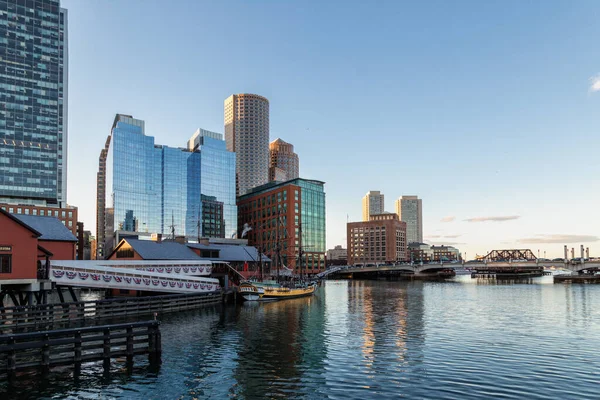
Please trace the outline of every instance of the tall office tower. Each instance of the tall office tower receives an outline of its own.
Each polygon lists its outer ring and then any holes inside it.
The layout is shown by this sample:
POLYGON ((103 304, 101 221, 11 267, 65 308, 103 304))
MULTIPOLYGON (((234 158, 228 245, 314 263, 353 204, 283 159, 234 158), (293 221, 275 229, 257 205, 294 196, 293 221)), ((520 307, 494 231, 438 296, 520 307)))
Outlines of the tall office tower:
POLYGON ((236 94, 227 98, 224 103, 224 114, 225 136, 227 150, 236 153, 236 184, 238 196, 245 194, 250 189, 264 184, 269 181, 269 101, 264 97, 253 94, 236 94))
POLYGON ((276 181, 277 176, 280 172, 276 170, 279 169, 285 171, 285 180, 291 180, 299 177, 299 157, 294 151, 294 146, 278 138, 269 144, 269 149, 270 157, 269 180, 272 181, 276 181))
POLYGON ((363 221, 369 221, 371 214, 384 214, 384 195, 379 192, 381 191, 369 191, 363 198, 362 202, 363 206, 363 221))
POLYGON ((0 97, 2 105, 0 109, 0 203, 66 207, 67 183, 67 91, 68 63, 67 10, 60 8, 60 0, 31 1, 13 0, 2 0, 0 6, 0 97))
POLYGON ((395 203, 396 214, 398 214, 401 221, 406 222, 407 226, 407 243, 421 243, 423 240, 422 213, 422 200, 417 197, 419 196, 401 196, 395 203))
POLYGON ((103 213, 103 219, 98 218, 99 223, 97 235, 104 238, 104 252, 97 250, 98 258, 106 257, 112 249, 111 241, 116 246, 120 237, 120 232, 157 233, 195 238, 201 237, 230 237, 237 232, 237 210, 235 192, 235 154, 227 150, 221 134, 199 129, 187 143, 187 148, 176 148, 154 144, 154 137, 146 135, 144 121, 135 119, 131 116, 118 114, 115 118, 109 138, 100 158, 100 169, 98 175, 98 217, 103 213), (103 192, 112 199, 112 208, 106 208, 106 202, 101 199, 103 192), (103 165, 106 165, 106 172, 102 173, 103 165))

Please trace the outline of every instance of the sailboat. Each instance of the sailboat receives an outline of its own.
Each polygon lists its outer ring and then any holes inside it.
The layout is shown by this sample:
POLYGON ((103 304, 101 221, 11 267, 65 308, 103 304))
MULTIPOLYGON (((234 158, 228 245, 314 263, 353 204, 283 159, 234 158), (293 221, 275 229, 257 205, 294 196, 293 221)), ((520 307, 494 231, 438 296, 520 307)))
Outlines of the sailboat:
MULTIPOLYGON (((291 275, 292 270, 288 268, 281 262, 279 240, 279 231, 277 228, 276 258, 277 268, 277 283, 252 282, 254 286, 264 289, 264 293, 261 299, 266 300, 276 300, 296 298, 301 297, 305 297, 313 295, 316 289, 316 283, 298 282, 293 282, 293 281, 281 283, 279 279, 280 273, 280 269, 279 265, 283 266, 283 270, 287 272, 291 275)), ((300 263, 300 270, 302 273, 302 228, 300 223, 299 228, 299 255, 298 260, 300 263)))

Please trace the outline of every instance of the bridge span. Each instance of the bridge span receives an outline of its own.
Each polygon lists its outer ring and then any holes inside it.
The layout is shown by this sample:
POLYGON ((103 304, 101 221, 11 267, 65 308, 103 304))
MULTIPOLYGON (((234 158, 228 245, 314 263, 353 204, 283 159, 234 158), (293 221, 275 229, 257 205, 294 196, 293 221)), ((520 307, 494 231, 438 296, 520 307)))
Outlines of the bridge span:
POLYGON ((565 269, 577 274, 583 271, 600 271, 600 261, 586 261, 582 262, 576 261, 547 261, 535 260, 531 261, 523 260, 509 261, 501 261, 464 262, 460 263, 456 262, 422 263, 403 263, 374 266, 361 267, 353 266, 341 266, 332 268, 321 273, 315 277, 322 279, 331 276, 336 276, 360 274, 364 274, 378 272, 393 272, 409 274, 429 274, 444 273, 444 271, 454 271, 458 269, 465 270, 469 270, 475 273, 489 273, 532 272, 537 271, 541 272, 551 269, 565 269))

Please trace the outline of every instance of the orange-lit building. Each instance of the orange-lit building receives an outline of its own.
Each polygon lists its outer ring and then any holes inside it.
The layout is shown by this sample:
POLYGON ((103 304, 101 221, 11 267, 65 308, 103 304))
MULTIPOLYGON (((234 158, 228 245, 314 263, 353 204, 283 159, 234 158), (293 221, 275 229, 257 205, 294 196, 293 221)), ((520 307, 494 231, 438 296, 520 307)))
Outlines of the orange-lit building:
POLYGON ((382 214, 371 214, 369 221, 347 223, 347 236, 348 264, 352 265, 359 264, 370 264, 389 263, 407 260, 406 223, 399 220, 398 214, 392 213, 384 213, 382 214))

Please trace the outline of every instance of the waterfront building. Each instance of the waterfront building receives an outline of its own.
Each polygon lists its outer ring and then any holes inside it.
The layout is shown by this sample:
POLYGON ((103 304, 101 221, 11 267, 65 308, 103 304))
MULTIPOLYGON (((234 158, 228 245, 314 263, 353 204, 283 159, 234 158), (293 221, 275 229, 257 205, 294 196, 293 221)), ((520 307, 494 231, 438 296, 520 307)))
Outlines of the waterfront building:
POLYGON ((246 233, 250 245, 256 246, 268 255, 273 261, 274 265, 283 265, 294 270, 296 274, 302 273, 315 274, 325 269, 325 229, 326 223, 324 182, 299 178, 283 182, 271 182, 253 189, 238 198, 238 230, 242 232, 245 224, 252 229, 246 233), (302 263, 298 262, 300 248, 302 248, 302 263), (279 247, 280 262, 275 258, 279 247))
POLYGON ((154 137, 146 135, 144 122, 127 115, 118 114, 115 118, 106 147, 102 150, 98 178, 98 207, 106 204, 106 199, 102 200, 102 194, 111 196, 112 208, 97 209, 97 216, 104 215, 99 221, 104 223, 97 227, 97 236, 104 238, 103 248, 97 250, 97 258, 104 258, 111 250, 117 239, 114 232, 138 232, 180 235, 190 238, 209 236, 234 236, 237 229, 237 208, 235 204, 235 154, 227 150, 221 134, 198 129, 187 143, 187 148, 176 148, 154 144, 154 137), (106 172, 100 173, 104 164, 106 172))
POLYGON ((418 196, 403 196, 395 201, 395 211, 399 216, 401 221, 405 222, 407 225, 407 239, 408 243, 419 242, 419 243, 423 241, 422 212, 422 199, 419 199, 418 196))
POLYGON ((433 261, 460 261, 461 259, 460 251, 456 248, 452 246, 447 246, 443 245, 435 246, 434 244, 431 248, 433 255, 433 261))
POLYGON ((278 138, 269 144, 269 157, 270 161, 269 176, 269 181, 279 181, 277 174, 277 169, 285 170, 285 176, 283 180, 291 180, 299 177, 299 157, 294 151, 294 146, 278 138))
POLYGON ((337 245, 332 249, 328 249, 326 255, 326 261, 327 267, 337 265, 347 265, 347 249, 342 247, 341 245, 337 245))
POLYGON ((379 191, 370 191, 362 198, 362 209, 363 221, 369 221, 372 214, 380 214, 384 213, 384 195, 379 191))
POLYGON ((44 274, 38 275, 38 261, 54 259, 63 260, 73 260, 75 256, 76 237, 57 218, 37 215, 12 214, 0 208, 0 264, 0 281, 3 290, 9 289, 10 280, 19 280, 19 288, 28 291, 35 290, 37 280, 47 278, 44 274))
POLYGON ((392 213, 370 215, 370 221, 352 222, 347 224, 347 235, 348 265, 365 264, 377 264, 398 262, 405 261, 407 257, 406 228, 406 223, 399 220, 399 215, 392 213))
POLYGON ((68 59, 67 10, 60 7, 60 0, 31 1, 5 0, 0 5, 0 98, 2 105, 0 109, 0 202, 41 206, 65 207, 67 199, 67 128, 68 59))
POLYGON ((73 235, 77 236, 78 211, 77 207, 68 205, 62 208, 58 207, 40 206, 24 204, 0 203, 0 208, 10 214, 54 217, 61 221, 71 232, 73 235))
POLYGON ((425 243, 416 242, 408 243, 408 250, 410 255, 409 260, 416 263, 423 262, 428 262, 432 261, 434 257, 433 252, 431 246, 425 243))
POLYGON ((283 182, 289 180, 287 176, 287 175, 286 171, 280 168, 271 166, 269 169, 269 181, 283 182))
POLYGON ((233 94, 224 101, 224 120, 225 138, 228 151, 235 152, 236 156, 236 184, 238 196, 245 194, 250 189, 264 184, 269 181, 269 101, 264 97, 253 94, 233 94))

